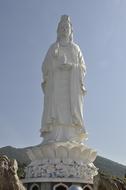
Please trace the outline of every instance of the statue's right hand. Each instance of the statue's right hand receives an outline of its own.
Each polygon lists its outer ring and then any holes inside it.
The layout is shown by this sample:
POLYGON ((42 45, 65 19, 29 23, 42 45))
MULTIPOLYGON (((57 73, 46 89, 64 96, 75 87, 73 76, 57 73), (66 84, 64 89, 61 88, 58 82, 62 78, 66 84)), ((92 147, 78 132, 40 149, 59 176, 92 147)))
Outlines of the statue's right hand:
POLYGON ((60 65, 65 64, 66 64, 67 59, 65 55, 61 55, 60 57, 59 55, 59 61, 58 59, 59 63, 60 64, 62 64, 60 65))

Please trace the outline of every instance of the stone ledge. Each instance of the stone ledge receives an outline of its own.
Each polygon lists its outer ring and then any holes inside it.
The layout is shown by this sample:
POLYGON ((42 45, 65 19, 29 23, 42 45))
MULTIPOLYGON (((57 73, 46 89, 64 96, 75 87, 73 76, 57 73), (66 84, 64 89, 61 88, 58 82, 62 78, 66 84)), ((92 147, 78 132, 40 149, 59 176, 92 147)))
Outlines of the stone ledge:
POLYGON ((31 183, 35 182, 33 183, 40 182, 71 182, 82 183, 89 184, 93 184, 93 180, 88 180, 76 178, 31 178, 27 179, 28 178, 22 180, 23 184, 27 183, 31 183))

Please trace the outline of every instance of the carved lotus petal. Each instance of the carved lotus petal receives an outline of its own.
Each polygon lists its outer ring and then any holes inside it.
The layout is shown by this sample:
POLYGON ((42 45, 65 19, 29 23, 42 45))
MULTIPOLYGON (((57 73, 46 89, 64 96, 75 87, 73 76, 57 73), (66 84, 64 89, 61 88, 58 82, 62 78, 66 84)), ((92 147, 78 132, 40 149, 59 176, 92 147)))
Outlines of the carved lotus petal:
POLYGON ((42 149, 42 153, 44 157, 45 158, 49 158, 50 153, 50 149, 52 149, 48 146, 43 146, 42 149))
POLYGON ((83 158, 83 159, 85 162, 89 162, 90 155, 91 151, 91 149, 86 149, 82 152, 83 158))
POLYGON ((33 161, 36 160, 36 157, 33 152, 32 149, 28 149, 27 152, 27 156, 28 154, 29 159, 33 161))
POLYGON ((73 159, 74 160, 78 160, 79 159, 81 154, 81 150, 77 147, 75 147, 71 149, 69 153, 69 158, 73 159))
POLYGON ((94 162, 95 158, 96 160, 97 152, 94 150, 92 150, 90 157, 90 161, 93 162, 94 162))
POLYGON ((34 160, 38 160, 38 155, 35 149, 32 149, 32 152, 35 158, 35 159, 33 157, 33 161, 34 160))
POLYGON ((55 158, 56 157, 55 148, 52 146, 47 146, 44 150, 44 155, 45 155, 49 158, 55 158))
POLYGON ((64 159, 62 158, 67 158, 68 156, 68 152, 67 148, 63 146, 59 146, 56 150, 56 157, 59 158, 64 159))
POLYGON ((41 149, 38 147, 37 146, 34 150, 34 154, 35 154, 38 160, 42 158, 43 156, 41 149))

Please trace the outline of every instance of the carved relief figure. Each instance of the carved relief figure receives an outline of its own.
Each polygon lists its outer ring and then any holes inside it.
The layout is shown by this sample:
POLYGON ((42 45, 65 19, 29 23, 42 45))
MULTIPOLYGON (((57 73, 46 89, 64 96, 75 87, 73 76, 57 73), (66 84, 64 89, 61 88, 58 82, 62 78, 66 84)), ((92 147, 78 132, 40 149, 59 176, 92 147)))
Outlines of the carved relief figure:
POLYGON ((85 137, 86 134, 85 129, 83 122, 83 97, 85 93, 84 81, 84 77, 86 72, 86 68, 82 54, 80 49, 78 45, 73 42, 73 33, 72 24, 68 15, 63 15, 58 25, 57 32, 57 40, 49 49, 45 58, 42 66, 43 78, 42 88, 44 93, 44 107, 42 121, 41 132, 41 136, 44 137, 45 142, 52 141, 67 141, 65 140, 74 141, 82 141, 85 137))

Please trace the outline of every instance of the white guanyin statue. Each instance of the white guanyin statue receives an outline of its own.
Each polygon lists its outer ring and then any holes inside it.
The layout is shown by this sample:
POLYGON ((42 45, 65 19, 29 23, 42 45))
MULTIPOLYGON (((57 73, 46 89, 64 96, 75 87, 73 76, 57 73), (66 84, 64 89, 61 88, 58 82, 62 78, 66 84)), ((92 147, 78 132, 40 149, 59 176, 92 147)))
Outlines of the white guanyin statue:
POLYGON ((43 139, 42 143, 35 147, 30 148, 27 151, 29 158, 32 162, 28 165, 25 171, 26 173, 26 177, 24 181, 27 184, 34 182, 48 183, 50 188, 52 188, 52 184, 50 186, 50 182, 63 182, 67 183, 69 182, 77 184, 81 183, 81 186, 87 184, 93 184, 93 178, 97 173, 97 168, 93 164, 97 154, 96 151, 90 148, 85 144, 84 140, 86 140, 87 136, 85 129, 83 115, 83 99, 86 92, 84 85, 84 79, 86 71, 86 67, 84 61, 81 51, 78 45, 73 42, 73 31, 71 22, 69 16, 63 15, 58 25, 57 34, 57 39, 55 43, 53 43, 49 49, 42 65, 42 69, 43 77, 42 87, 44 94, 44 106, 41 127, 41 135, 43 139))
POLYGON ((44 139, 44 143, 51 142, 62 142, 69 141, 82 142, 86 137, 86 133, 83 121, 83 98, 86 91, 84 85, 84 77, 86 72, 86 68, 82 54, 80 49, 78 45, 73 42, 73 31, 71 21, 69 16, 63 15, 58 25, 57 34, 57 41, 51 45, 49 49, 42 65, 43 79, 42 87, 44 94, 44 107, 41 126, 41 135, 44 139))

